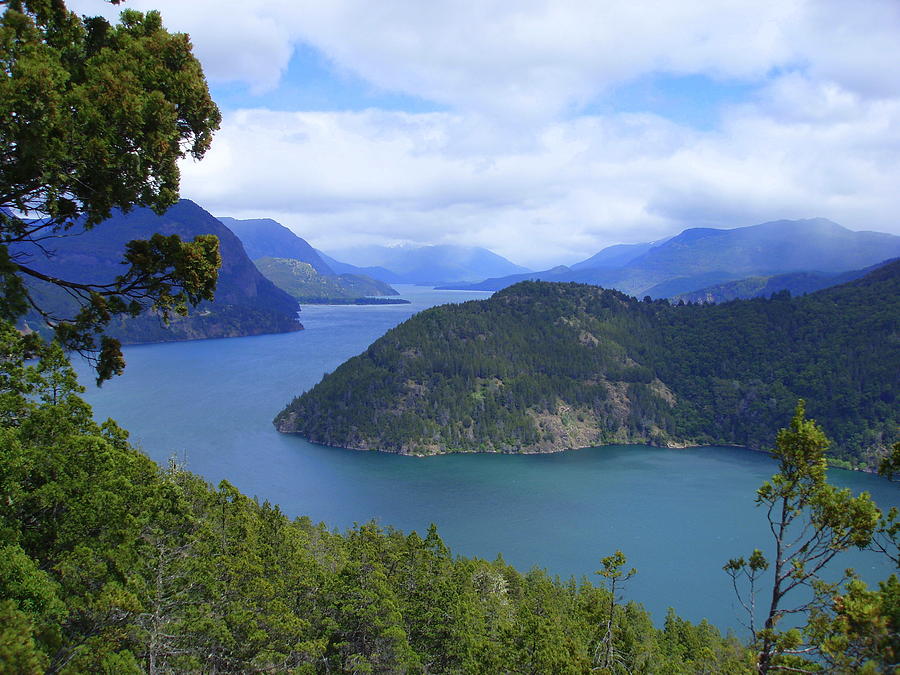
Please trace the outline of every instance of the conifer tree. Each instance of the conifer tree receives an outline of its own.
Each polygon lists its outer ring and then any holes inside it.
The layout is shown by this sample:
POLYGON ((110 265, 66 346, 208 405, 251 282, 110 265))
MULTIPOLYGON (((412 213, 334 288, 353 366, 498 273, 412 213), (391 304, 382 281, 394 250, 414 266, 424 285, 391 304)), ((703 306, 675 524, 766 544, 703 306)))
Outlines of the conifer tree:
POLYGON ((822 574, 837 554, 851 547, 865 548, 871 541, 881 514, 866 492, 855 497, 846 489, 839 489, 827 483, 825 451, 830 443, 821 429, 813 420, 806 419, 804 402, 800 400, 789 427, 778 432, 773 453, 779 463, 779 472, 757 490, 756 503, 766 509, 766 515, 773 538, 771 559, 758 549, 747 558, 732 558, 723 568, 732 578, 739 598, 749 614, 749 625, 757 652, 756 663, 757 671, 764 674, 771 671, 814 672, 816 665, 804 667, 802 657, 820 651, 820 645, 804 639, 804 632, 795 628, 781 630, 780 623, 788 616, 805 616, 821 607, 823 597, 838 587, 838 583, 826 583, 822 574), (757 624, 755 597, 760 585, 768 581, 765 571, 771 567, 771 579, 767 602, 762 603, 763 621, 761 626, 757 624))

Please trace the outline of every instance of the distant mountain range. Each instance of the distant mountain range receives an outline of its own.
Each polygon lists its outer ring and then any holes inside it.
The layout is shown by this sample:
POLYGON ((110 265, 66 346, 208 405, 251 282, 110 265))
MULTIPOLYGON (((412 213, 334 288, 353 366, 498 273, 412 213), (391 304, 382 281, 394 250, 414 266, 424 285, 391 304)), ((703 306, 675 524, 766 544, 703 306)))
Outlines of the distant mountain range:
POLYGON ((573 270, 592 269, 617 269, 627 264, 664 241, 633 244, 622 244, 610 246, 587 259, 578 263, 573 264, 569 269, 573 270))
POLYGON ((339 274, 351 274, 367 276, 386 283, 404 283, 401 275, 379 266, 357 266, 337 260, 317 249, 316 251, 319 255, 333 270, 339 274))
POLYGON ((390 300, 385 296, 398 296, 398 292, 386 282, 360 271, 344 270, 338 261, 327 261, 301 237, 288 228, 271 219, 252 219, 244 220, 222 217, 220 221, 234 231, 241 240, 247 253, 264 276, 280 288, 301 302, 309 304, 370 304, 374 302, 391 303, 407 302, 402 300, 390 300), (373 297, 384 299, 372 301, 373 297), (334 267, 329 262, 337 263, 334 267))
POLYGON ((635 296, 670 297, 753 276, 768 276, 800 272, 814 272, 830 275, 861 269, 900 255, 900 237, 884 233, 851 231, 829 220, 818 218, 803 220, 781 220, 735 229, 692 228, 662 242, 612 246, 571 267, 561 266, 545 271, 491 278, 476 284, 445 286, 451 288, 474 290, 498 290, 523 280, 572 281, 614 288, 635 296))
POLYGON ((528 273, 528 269, 513 263, 499 255, 485 248, 451 245, 433 245, 418 247, 401 246, 397 247, 373 246, 359 247, 336 252, 325 258, 336 271, 363 273, 390 283, 435 284, 441 283, 474 282, 495 276, 528 273), (339 262, 334 258, 339 258, 347 262, 339 262))
MULTIPOLYGON (((146 208, 137 208, 126 214, 116 211, 111 218, 83 234, 55 239, 52 243, 53 256, 48 258, 35 249, 20 246, 15 250, 32 254, 30 265, 43 273, 79 282, 109 282, 123 271, 121 260, 127 241, 146 238, 157 232, 167 235, 177 234, 185 241, 202 234, 213 234, 218 237, 222 260, 214 301, 201 303, 186 317, 175 317, 169 326, 164 326, 156 316, 150 314, 114 321, 106 332, 126 344, 217 337, 227 337, 291 331, 303 329, 297 318, 298 302, 262 276, 247 256, 239 239, 221 222, 192 201, 182 199, 161 216, 146 208)), ((45 305, 64 315, 75 313, 74 301, 58 287, 28 280, 45 305)), ((33 314, 24 318, 30 327, 37 330, 43 326, 40 318, 33 314)))

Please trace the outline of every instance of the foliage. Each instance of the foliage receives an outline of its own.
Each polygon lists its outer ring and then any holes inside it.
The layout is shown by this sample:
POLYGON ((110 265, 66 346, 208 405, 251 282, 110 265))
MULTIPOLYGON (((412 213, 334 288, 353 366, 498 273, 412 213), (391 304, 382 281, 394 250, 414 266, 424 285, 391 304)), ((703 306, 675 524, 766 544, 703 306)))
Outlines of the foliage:
POLYGON ((190 242, 160 235, 128 243, 124 256, 125 272, 104 283, 81 282, 47 275, 37 270, 28 256, 12 251, 14 244, 30 244, 50 256, 54 240, 91 229, 110 216, 113 209, 129 210, 135 205, 149 206, 161 213, 177 199, 179 176, 177 161, 189 155, 198 159, 206 152, 220 117, 186 35, 167 33, 157 12, 124 11, 117 26, 96 17, 82 20, 57 0, 7 0, 0 21, 0 61, 5 75, 0 82, 0 280, 3 291, 0 318, 13 321, 29 307, 42 311, 22 277, 38 279, 61 288, 78 300, 81 309, 73 316, 62 317, 42 310, 43 319, 55 329, 57 339, 68 348, 97 353, 99 381, 119 372, 123 364, 117 341, 98 335, 114 315, 136 315, 150 306, 164 317, 185 312, 187 305, 212 298, 220 259, 216 238, 205 236, 190 242))
POLYGON ((602 569, 595 573, 603 578, 609 594, 609 602, 606 622, 602 637, 595 649, 593 657, 598 669, 603 673, 628 672, 627 664, 618 650, 615 630, 614 626, 616 614, 617 604, 621 599, 619 592, 624 584, 638 572, 633 568, 625 572, 623 568, 627 561, 623 553, 618 550, 613 555, 602 558, 601 563, 602 569))
POLYGON ((853 498, 848 490, 840 490, 827 483, 825 452, 829 441, 815 422, 806 418, 803 401, 798 404, 789 428, 779 430, 773 454, 779 460, 779 472, 758 489, 756 503, 764 507, 774 540, 774 557, 770 563, 758 549, 746 560, 740 558, 729 560, 724 569, 731 576, 742 604, 749 614, 749 627, 757 651, 757 668, 760 673, 785 669, 801 672, 814 672, 815 667, 802 668, 794 655, 816 652, 847 654, 846 644, 833 638, 842 620, 855 613, 851 606, 859 603, 860 589, 852 584, 844 601, 831 603, 840 615, 830 627, 825 619, 828 615, 823 599, 833 594, 840 585, 823 580, 825 569, 838 553, 851 547, 865 548, 871 541, 881 514, 866 492, 853 498), (755 600, 758 584, 767 580, 761 575, 771 565, 773 577, 768 607, 764 607, 764 625, 757 627, 755 600), (811 620, 806 632, 814 636, 813 644, 803 645, 799 629, 781 630, 779 625, 785 617, 811 613, 811 620), (747 590, 742 593, 738 578, 747 580, 747 590), (805 588, 808 598, 801 599, 805 588), (835 650, 834 643, 843 645, 835 650))
POLYGON ((878 473, 885 476, 890 480, 894 479, 895 474, 900 474, 900 440, 893 445, 891 454, 884 457, 879 466, 878 473))
POLYGON ((735 444, 763 449, 770 441, 767 430, 785 425, 798 398, 803 398, 836 442, 834 457, 870 466, 897 436, 900 414, 897 374, 900 366, 900 262, 895 262, 851 283, 792 300, 786 295, 714 305, 670 306, 666 301, 638 301, 617 292, 584 285, 525 282, 498 292, 491 299, 427 309, 392 330, 297 399, 276 417, 277 427, 328 445, 422 454, 477 451, 530 452, 626 442, 659 444, 735 444))
POLYGON ((860 579, 852 578, 840 592, 824 593, 820 595, 822 603, 811 612, 808 630, 811 641, 816 644, 820 662, 831 672, 878 673, 896 673, 900 665, 900 582, 894 574, 880 584, 878 590, 871 590, 860 579))
MULTIPOLYGON (((127 444, 127 434, 111 421, 96 425, 60 348, 46 345, 38 362, 23 360, 23 338, 6 324, 0 331, 0 420, 0 542, 0 672, 437 673, 533 672, 538 673, 590 673, 594 651, 610 620, 611 592, 585 582, 559 581, 536 569, 524 575, 502 562, 452 556, 432 526, 424 537, 368 523, 337 534, 302 517, 291 521, 275 506, 247 498, 225 480, 215 489, 174 462, 163 470, 127 444)), ((616 658, 633 673, 695 673, 700 662, 708 672, 748 673, 745 649, 704 622, 695 626, 670 614, 664 629, 656 629, 640 605, 616 603, 613 618, 616 658)))

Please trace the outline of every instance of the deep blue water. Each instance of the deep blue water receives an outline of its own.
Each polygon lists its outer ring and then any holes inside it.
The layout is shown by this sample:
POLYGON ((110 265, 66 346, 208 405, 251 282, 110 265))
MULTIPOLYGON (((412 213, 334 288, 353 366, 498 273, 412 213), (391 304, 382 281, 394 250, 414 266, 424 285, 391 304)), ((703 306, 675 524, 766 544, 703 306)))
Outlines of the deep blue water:
MULTIPOLYGON (((112 417, 130 431, 132 441, 160 463, 175 454, 212 483, 227 479, 246 493, 277 504, 290 516, 305 515, 339 529, 375 518, 382 524, 422 532, 433 521, 454 553, 493 558, 499 553, 524 572, 535 564, 563 577, 593 575, 601 558, 620 548, 640 573, 628 583, 627 597, 644 603, 659 623, 669 605, 694 622, 706 617, 720 627, 741 630, 729 579, 721 569, 727 559, 765 547, 771 538, 762 512, 754 506, 755 489, 776 470, 774 462, 765 455, 734 448, 659 449, 640 446, 616 446, 531 456, 464 455, 418 458, 326 448, 275 431, 270 420, 287 402, 415 311, 435 304, 485 297, 489 294, 399 287, 411 305, 363 306, 308 306, 300 315, 307 330, 290 334, 127 347, 125 375, 86 393, 99 418, 112 417)), ((900 505, 898 486, 872 475, 832 470, 830 480, 857 491, 868 490, 881 506, 900 505)), ((877 555, 854 552, 835 560, 835 570, 854 565, 870 583, 890 575, 890 565, 877 555)))

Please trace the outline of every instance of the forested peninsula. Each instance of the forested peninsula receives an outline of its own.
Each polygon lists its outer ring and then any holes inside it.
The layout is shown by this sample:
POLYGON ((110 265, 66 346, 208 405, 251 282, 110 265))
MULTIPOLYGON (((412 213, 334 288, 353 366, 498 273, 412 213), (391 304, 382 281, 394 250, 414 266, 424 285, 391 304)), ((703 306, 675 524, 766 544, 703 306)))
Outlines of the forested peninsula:
POLYGON ((855 281, 795 299, 782 292, 768 299, 739 300, 718 305, 671 305, 666 301, 638 300, 613 290, 572 283, 522 282, 501 291, 488 300, 431 308, 395 328, 288 405, 274 420, 279 431, 299 433, 313 442, 350 448, 425 455, 452 452, 547 452, 612 443, 643 443, 662 446, 733 444, 760 449, 772 441, 767 430, 785 425, 799 397, 833 440, 832 458, 870 468, 898 437, 900 348, 900 262, 893 262, 855 281))

